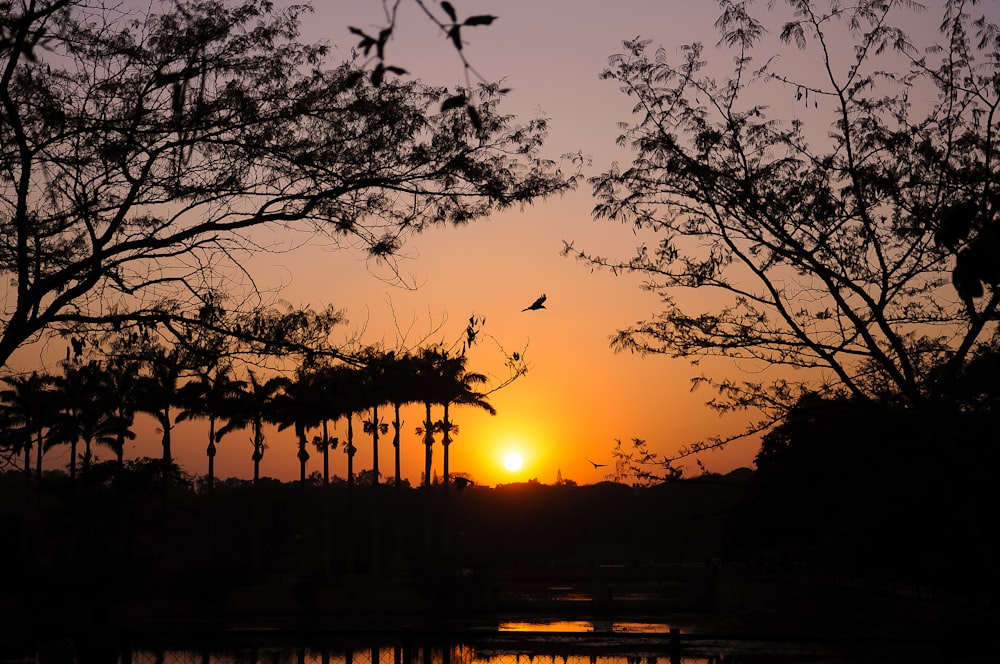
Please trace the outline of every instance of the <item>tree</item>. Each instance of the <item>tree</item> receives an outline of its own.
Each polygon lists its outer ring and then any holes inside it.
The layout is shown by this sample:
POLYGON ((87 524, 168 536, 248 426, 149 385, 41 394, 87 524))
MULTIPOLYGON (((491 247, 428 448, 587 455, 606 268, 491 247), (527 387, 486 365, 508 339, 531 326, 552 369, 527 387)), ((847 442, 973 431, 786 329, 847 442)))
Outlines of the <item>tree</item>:
POLYGON ((362 421, 363 432, 372 435, 372 471, 373 485, 379 485, 381 476, 379 462, 379 437, 388 433, 389 424, 380 420, 378 410, 380 405, 387 403, 388 399, 386 376, 386 363, 380 353, 368 352, 364 366, 357 372, 361 383, 359 391, 371 411, 371 418, 362 421))
POLYGON ((320 423, 319 407, 322 401, 317 385, 316 372, 300 367, 294 379, 287 379, 281 392, 275 396, 272 402, 272 417, 281 431, 292 426, 298 443, 297 457, 300 465, 300 482, 304 487, 306 480, 306 465, 309 458, 307 431, 320 423))
POLYGON ((794 545, 798 564, 808 564, 816 558, 838 566, 853 566, 883 578, 904 578, 917 584, 955 582, 949 592, 976 595, 981 587, 976 579, 993 554, 981 527, 990 518, 993 476, 998 456, 995 441, 1000 398, 995 389, 995 369, 1000 358, 996 346, 982 348, 958 373, 956 386, 944 397, 917 410, 896 400, 860 400, 846 393, 805 396, 763 437, 754 475, 739 519, 741 545, 773 551, 776 544, 794 545), (944 459, 960 459, 960 469, 944 470, 944 459), (982 383, 984 368, 991 378, 982 383))
MULTIPOLYGON (((473 405, 495 415, 495 411, 486 399, 487 395, 475 391, 472 386, 486 383, 488 379, 482 374, 466 371, 467 359, 465 354, 452 354, 449 349, 437 346, 422 349, 415 361, 415 377, 420 400, 424 403, 425 419, 421 426, 417 427, 416 432, 424 437, 425 453, 424 485, 430 485, 434 434, 440 433, 442 437, 444 483, 449 481, 449 447, 458 428, 451 421, 449 415, 450 406, 457 404, 473 405), (435 403, 443 407, 443 419, 436 421, 432 419, 432 407, 435 403)), ((514 378, 509 378, 503 385, 508 384, 514 378)))
POLYGON ((443 481, 446 492, 450 481, 449 452, 453 438, 452 433, 457 434, 459 428, 450 420, 449 411, 451 405, 464 405, 475 406, 495 416, 496 411, 483 394, 476 391, 473 387, 485 384, 489 379, 483 374, 466 371, 467 357, 463 354, 455 357, 446 358, 442 366, 442 370, 440 391, 437 396, 443 407, 443 416, 436 427, 442 433, 443 481))
POLYGON ((273 376, 265 380, 260 379, 252 370, 247 372, 250 380, 243 382, 243 389, 227 402, 225 415, 227 422, 217 431, 220 437, 238 429, 250 428, 251 432, 253 471, 253 483, 258 483, 260 475, 260 464, 266 448, 264 429, 264 425, 271 413, 273 400, 286 381, 283 376, 273 376))
MULTIPOLYGON (((480 81, 485 82, 484 78, 474 69, 464 53, 463 31, 474 27, 491 25, 498 17, 491 15, 470 15, 460 20, 454 5, 446 0, 439 3, 440 12, 424 0, 413 0, 430 22, 434 24, 455 50, 462 63, 466 78, 466 83, 470 82, 469 74, 474 74, 480 81)), ((398 66, 388 64, 385 55, 387 45, 397 28, 397 13, 401 3, 384 4, 386 25, 381 28, 376 35, 371 35, 356 27, 349 27, 350 32, 360 38, 358 48, 364 52, 365 56, 370 56, 369 63, 374 62, 371 72, 372 81, 377 84, 388 74, 406 75, 406 70, 398 66)), ((468 105, 468 99, 457 98, 450 102, 454 105, 468 105)), ((469 106, 467 111, 472 119, 476 117, 475 107, 469 106)))
POLYGON ((501 208, 565 190, 574 181, 538 155, 546 125, 544 118, 517 125, 497 109, 504 91, 491 84, 457 92, 423 86, 415 81, 374 80, 355 63, 328 64, 327 47, 296 42, 305 5, 276 10, 268 0, 187 0, 163 4, 163 13, 125 12, 100 0, 41 0, 9 6, 0 21, 0 248, 0 271, 13 288, 0 320, 0 363, 25 342, 56 328, 122 326, 134 321, 197 320, 201 292, 222 283, 230 293, 252 285, 252 280, 236 281, 247 252, 281 248, 262 246, 258 227, 267 226, 322 238, 334 246, 359 245, 373 258, 391 260, 408 234, 434 225, 466 223, 501 208), (441 103, 458 95, 478 99, 474 114, 441 103))
POLYGON ((82 457, 82 470, 85 476, 90 469, 92 458, 92 445, 96 443, 104 445, 118 453, 116 446, 123 423, 112 413, 113 399, 106 372, 97 360, 91 360, 84 363, 63 362, 64 375, 56 377, 56 393, 54 401, 59 408, 46 435, 46 449, 62 444, 68 444, 70 448, 69 475, 71 480, 76 478, 78 444, 82 441, 84 445, 82 457))
POLYGON ((158 344, 154 344, 145 349, 141 355, 145 370, 138 380, 137 391, 137 411, 151 414, 157 421, 161 435, 161 457, 165 469, 173 465, 171 433, 174 425, 173 409, 178 403, 178 394, 182 377, 189 371, 185 354, 179 347, 173 346, 169 350, 158 344))
POLYGON ((435 348, 423 348, 417 356, 415 377, 418 383, 418 390, 421 395, 420 399, 423 403, 425 415, 423 423, 416 428, 416 433, 422 436, 422 441, 425 446, 425 457, 423 485, 428 488, 431 484, 431 472, 432 468, 435 425, 432 414, 432 406, 439 391, 440 379, 440 366, 446 356, 445 352, 435 348))
POLYGON ((323 455, 323 486, 329 485, 329 451, 337 447, 339 441, 329 436, 329 423, 337 421, 348 412, 349 401, 358 391, 356 370, 348 366, 340 364, 320 367, 315 372, 316 411, 320 419, 321 437, 314 437, 314 442, 323 455))
MULTIPOLYGON (((939 45, 922 48, 905 28, 918 8, 904 0, 863 0, 848 6, 805 0, 790 0, 777 48, 796 47, 794 59, 753 59, 759 51, 771 49, 764 22, 750 13, 750 4, 722 1, 720 46, 733 51, 735 64, 727 79, 709 65, 701 44, 686 45, 677 64, 664 48, 651 52, 648 41, 629 41, 603 74, 635 101, 636 120, 618 139, 636 152, 630 167, 611 169, 590 181, 599 200, 594 216, 630 224, 645 240, 631 259, 608 259, 567 244, 565 251, 593 265, 644 275, 647 289, 659 295, 664 309, 655 316, 616 333, 613 348, 697 360, 713 356, 739 360, 741 367, 805 370, 792 379, 787 370, 767 381, 699 377, 721 391, 712 404, 721 409, 760 408, 768 415, 757 426, 764 428, 795 404, 805 390, 826 393, 843 388, 855 399, 874 400, 888 394, 914 407, 939 397, 945 373, 954 375, 978 346, 995 335, 1000 293, 1000 198, 997 155, 1000 58, 997 25, 968 15, 976 1, 944 0, 939 45), (784 120, 772 106, 785 99, 794 117, 784 120)), ((717 437, 681 453, 691 453, 726 440, 717 437)))
POLYGON ((0 417, 4 425, 5 447, 7 443, 6 437, 10 436, 14 442, 19 442, 24 455, 24 473, 30 475, 32 446, 36 451, 36 476, 41 476, 44 435, 46 429, 52 425, 56 410, 53 406, 55 378, 49 375, 35 371, 28 375, 7 376, 1 379, 8 387, 0 392, 0 417))
POLYGON ((401 410, 404 405, 419 402, 419 383, 417 379, 417 371, 418 365, 413 356, 407 353, 399 355, 393 352, 388 352, 384 357, 384 376, 387 400, 393 406, 393 418, 392 422, 393 432, 394 464, 394 485, 398 492, 402 488, 401 467, 401 432, 403 423, 401 417, 401 410))
POLYGON ((126 440, 134 440, 136 435, 132 428, 138 407, 139 389, 141 383, 140 374, 142 363, 138 359, 124 356, 111 356, 104 363, 105 376, 109 391, 108 406, 110 410, 111 424, 110 431, 115 437, 113 448, 116 453, 118 468, 124 468, 124 449, 126 440))
POLYGON ((214 461, 217 451, 217 444, 231 429, 226 427, 216 428, 219 418, 232 411, 232 402, 238 398, 246 383, 233 377, 232 370, 228 364, 222 363, 204 367, 200 373, 182 386, 178 393, 178 402, 182 408, 176 417, 177 422, 193 419, 207 419, 209 424, 206 454, 208 459, 207 478, 207 488, 211 491, 214 487, 214 461))

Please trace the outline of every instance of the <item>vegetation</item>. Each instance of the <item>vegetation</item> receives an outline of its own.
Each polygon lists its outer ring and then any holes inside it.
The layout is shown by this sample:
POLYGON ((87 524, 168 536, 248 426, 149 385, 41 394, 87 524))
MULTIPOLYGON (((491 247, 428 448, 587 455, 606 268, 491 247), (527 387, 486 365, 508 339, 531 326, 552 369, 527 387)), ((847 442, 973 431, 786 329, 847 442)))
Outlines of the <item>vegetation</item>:
POLYGON ((538 575, 561 574, 589 588, 589 575, 603 564, 639 589, 644 573, 672 579, 671 589, 685 588, 661 601, 705 603, 705 578, 697 566, 722 550, 725 514, 742 494, 730 487, 690 484, 637 492, 626 486, 607 483, 585 487, 531 483, 484 488, 473 485, 447 498, 449 525, 442 524, 443 486, 402 488, 399 501, 390 500, 394 487, 363 482, 352 488, 341 478, 324 487, 320 477, 303 485, 267 480, 218 482, 212 494, 194 489, 190 476, 156 459, 137 459, 118 469, 111 461, 71 484, 63 473, 47 473, 26 509, 18 471, 0 475, 0 518, 12 536, 0 551, 0 565, 20 571, 7 583, 0 611, 8 630, 43 628, 49 633, 129 629, 182 630, 217 624, 267 626, 273 619, 286 626, 339 625, 374 617, 386 629, 400 616, 414 626, 451 614, 465 619, 517 601, 517 592, 538 575), (379 505, 393 510, 380 522, 369 517, 379 505), (649 518, 661 525, 650 530, 649 518))
MULTIPOLYGON (((719 47, 732 53, 734 63, 727 76, 698 43, 685 46, 680 62, 642 40, 628 41, 603 74, 635 101, 635 120, 619 138, 636 152, 631 164, 593 178, 597 217, 630 225, 643 240, 633 257, 608 258, 568 245, 565 252, 593 265, 646 276, 646 288, 660 295, 663 311, 614 335, 614 349, 700 360, 713 357, 734 359, 754 377, 741 380, 702 375, 694 380, 718 388, 712 405, 724 411, 754 409, 764 414, 750 429, 758 432, 779 421, 805 394, 834 395, 841 392, 861 401, 889 399, 919 410, 947 395, 976 350, 994 341, 1000 294, 996 260, 1000 225, 997 188, 999 27, 973 13, 981 3, 970 0, 943 0, 937 42, 922 44, 914 25, 927 23, 920 7, 905 0, 865 0, 851 4, 789 0, 787 15, 776 6, 765 20, 750 3, 721 2, 719 47)), ((728 441, 715 437, 680 453, 681 457, 728 441)))
MULTIPOLYGON (((697 379, 717 387, 719 410, 756 408, 765 415, 749 432, 764 432, 756 472, 688 479, 642 441, 619 451, 619 470, 651 486, 522 485, 486 490, 448 467, 458 430, 452 409, 468 405, 494 414, 489 395, 527 371, 521 354, 508 357, 509 377, 493 386, 468 363, 482 321, 473 316, 459 341, 392 349, 330 340, 342 313, 274 307, 240 275, 239 256, 260 246, 257 228, 276 227, 338 244, 361 244, 372 257, 391 261, 407 234, 435 224, 463 224, 498 208, 559 192, 575 182, 537 155, 546 126, 541 120, 517 127, 496 106, 504 91, 490 84, 450 92, 395 79, 384 49, 396 17, 376 36, 354 29, 367 61, 328 65, 325 48, 296 42, 302 6, 278 13, 264 0, 182 0, 158 14, 132 14, 89 0, 47 0, 0 6, 0 272, 12 282, 0 328, 0 362, 38 336, 60 331, 70 344, 59 374, 4 375, 0 406, 0 526, 11 535, 0 563, 18 572, 10 594, 38 620, 48 600, 69 601, 64 618, 102 620, 141 596, 159 598, 148 619, 191 611, 206 620, 234 611, 276 578, 297 618, 355 609, 358 575, 390 597, 392 609, 495 607, 496 584, 531 569, 544 578, 579 568, 600 582, 606 563, 646 582, 662 568, 697 572, 699 609, 713 604, 716 574, 775 574, 782 583, 829 588, 847 579, 852 599, 900 601, 899 587, 915 588, 945 608, 993 609, 992 518, 1000 293, 996 113, 1000 105, 1000 29, 965 12, 976 0, 943 0, 942 47, 920 48, 901 27, 913 5, 903 0, 863 0, 849 7, 794 0, 779 39, 819 59, 801 76, 753 59, 767 32, 748 4, 722 0, 721 44, 736 52, 735 69, 721 83, 695 44, 676 65, 644 41, 629 41, 604 74, 637 100, 638 120, 621 137, 637 151, 632 166, 593 177, 598 217, 629 223, 647 241, 630 260, 607 259, 567 245, 566 252, 597 266, 644 274, 665 305, 661 315, 616 334, 615 348, 695 359, 718 355, 782 374, 770 382, 697 379), (261 477, 266 425, 293 430, 300 480, 287 486, 261 477), (400 476, 401 407, 422 404, 423 485, 411 490, 400 476), (174 464, 170 430, 189 418, 206 421, 205 481, 174 464), (254 480, 216 482, 214 460, 223 438, 243 429, 250 434, 254 480), (161 434, 159 459, 125 457, 140 414, 155 417, 161 434), (757 94, 794 96, 798 118, 782 123, 757 94), (379 446, 393 428, 394 487, 384 486, 379 446), (372 442, 372 468, 356 468, 355 420, 372 442), (44 455, 56 446, 69 446, 68 473, 43 468, 44 455), (348 457, 347 478, 329 477, 329 453, 338 448, 348 457), (323 472, 307 475, 310 445, 323 455, 323 472), (441 443, 442 485, 432 482, 434 446, 441 443), (346 441, 330 438, 329 424, 346 418, 346 441), (847 56, 833 52, 834 35, 853 38, 847 56), (686 298, 688 289, 713 290, 720 298, 686 298), (95 447, 111 449, 114 461, 99 462, 95 447)), ((418 0, 461 55, 463 30, 492 22, 486 14, 461 19, 451 3, 440 2, 445 21, 418 0)), ((681 452, 682 457, 728 441, 717 437, 681 452)))
POLYGON ((566 190, 575 180, 538 155, 547 125, 543 118, 519 124, 499 111, 502 89, 484 84, 458 93, 409 81, 370 76, 360 62, 330 63, 326 46, 298 43, 298 27, 309 7, 297 5, 281 10, 264 0, 189 0, 151 5, 145 12, 98 0, 44 0, 36 3, 0 3, 0 273, 12 290, 0 317, 0 363, 5 364, 17 348, 50 332, 160 325, 202 326, 229 323, 226 333, 266 346, 289 341, 258 323, 270 302, 246 277, 241 261, 252 252, 284 250, 284 241, 268 242, 260 229, 280 229, 286 237, 362 248, 373 259, 392 261, 408 235, 434 225, 465 224, 495 210, 566 190), (216 307, 220 291, 243 316, 205 317, 202 311, 216 307), (445 102, 457 94, 476 101, 473 113, 445 102))
MULTIPOLYGON (((78 459, 89 472, 93 442, 111 448, 119 466, 124 466, 123 440, 135 438, 132 429, 137 414, 151 413, 160 425, 164 441, 162 463, 171 466, 169 432, 177 422, 200 418, 208 421, 206 482, 209 489, 214 484, 214 459, 218 443, 231 432, 247 428, 252 436, 255 481, 265 448, 263 427, 266 422, 295 430, 301 482, 307 482, 308 430, 323 427, 320 448, 326 455, 332 444, 325 425, 342 417, 349 418, 391 403, 396 410, 394 447, 400 449, 398 408, 410 403, 423 403, 429 418, 433 405, 443 408, 443 417, 430 425, 450 441, 458 427, 449 417, 449 406, 471 405, 494 412, 487 400, 489 392, 501 388, 528 370, 522 361, 508 378, 480 393, 474 388, 487 384, 486 375, 466 371, 467 357, 441 345, 429 346, 412 353, 369 349, 360 354, 369 364, 302 364, 292 377, 277 373, 265 379, 244 365, 247 380, 240 379, 220 346, 208 364, 194 362, 193 357, 209 358, 204 349, 164 352, 158 340, 131 347, 116 342, 109 345, 111 355, 104 355, 96 348, 84 356, 63 362, 64 374, 53 376, 37 371, 27 378, 7 378, 8 389, 0 391, 1 458, 13 465, 23 454, 24 474, 40 478, 44 452, 57 445, 70 445, 69 478, 75 480, 78 459), (29 463, 32 448, 37 454, 34 470, 29 463)), ((353 435, 349 433, 344 450, 352 457, 353 435)), ((372 470, 376 483, 382 477, 376 465, 372 470)), ((382 422, 380 433, 387 433, 389 425, 382 422)), ((400 482, 397 453, 396 484, 400 482)), ((329 480, 328 463, 324 463, 325 475, 329 480)), ((369 420, 364 429, 372 433, 369 420)), ((348 480, 353 482, 353 464, 348 480)))

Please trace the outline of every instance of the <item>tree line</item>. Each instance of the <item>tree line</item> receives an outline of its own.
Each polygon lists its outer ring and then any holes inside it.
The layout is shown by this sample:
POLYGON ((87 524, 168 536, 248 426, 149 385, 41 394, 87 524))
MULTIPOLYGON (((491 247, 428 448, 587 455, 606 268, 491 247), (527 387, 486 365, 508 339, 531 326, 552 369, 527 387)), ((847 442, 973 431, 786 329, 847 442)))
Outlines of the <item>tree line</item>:
POLYGON ((496 414, 487 397, 528 370, 521 354, 507 359, 511 374, 495 386, 485 374, 471 371, 466 351, 478 333, 479 318, 471 317, 460 344, 430 343, 409 351, 369 346, 337 357, 302 357, 295 366, 277 370, 240 359, 237 344, 226 334, 189 336, 167 344, 165 335, 149 329, 123 334, 113 332, 94 339, 71 338, 59 374, 39 371, 0 378, 0 449, 9 465, 19 464, 26 477, 42 477, 44 453, 62 445, 69 447, 68 476, 72 480, 91 471, 96 445, 112 451, 118 467, 123 467, 126 443, 136 438, 134 427, 137 415, 150 415, 158 424, 163 468, 174 465, 171 430, 180 422, 199 419, 207 423, 205 484, 210 491, 215 481, 214 460, 222 438, 240 430, 250 433, 253 482, 260 480, 260 467, 266 448, 265 425, 294 432, 301 479, 304 483, 311 448, 322 454, 323 484, 330 483, 330 452, 340 447, 347 456, 347 483, 355 484, 356 424, 371 441, 373 464, 370 476, 378 483, 384 472, 379 464, 380 441, 392 431, 393 483, 401 485, 400 452, 403 424, 399 411, 408 404, 422 404, 425 418, 415 430, 425 448, 423 484, 431 483, 434 446, 440 443, 444 484, 450 483, 449 449, 459 429, 453 418, 453 408, 469 406, 496 414), (331 435, 331 425, 346 419, 346 438, 342 441, 331 435))
MULTIPOLYGON (((298 36, 308 5, 277 6, 267 0, 183 0, 133 8, 100 0, 42 0, 28 4, 0 2, 0 270, 9 289, 0 318, 0 363, 6 366, 18 348, 59 333, 81 336, 95 331, 167 325, 196 327, 207 323, 201 312, 214 293, 224 292, 246 317, 241 326, 224 330, 242 342, 272 343, 246 321, 275 305, 275 293, 259 288, 245 267, 249 255, 286 251, 307 241, 334 249, 352 249, 398 273, 395 262, 408 237, 430 227, 465 224, 510 206, 528 204, 573 187, 579 165, 563 165, 540 154, 548 123, 544 117, 521 121, 500 111, 506 89, 484 82, 457 89, 430 86, 401 75, 402 68, 381 62, 390 27, 380 33, 375 62, 354 54, 342 62, 332 60, 328 44, 304 44, 298 36)), ((457 20, 456 26, 483 25, 482 15, 457 20)))
MULTIPOLYGON (((997 343, 1000 291, 997 173, 1000 29, 980 0, 940 0, 930 9, 905 0, 864 0, 853 5, 797 0, 764 8, 721 0, 715 54, 697 41, 668 50, 645 37, 627 41, 600 75, 635 101, 633 123, 623 123, 619 143, 632 148, 632 162, 590 177, 596 218, 630 224, 640 241, 633 256, 607 257, 567 243, 565 253, 595 267, 638 274, 663 303, 661 311, 612 335, 614 350, 691 359, 724 358, 752 371, 745 375, 701 373, 692 382, 717 391, 708 404, 724 412, 760 412, 746 434, 762 434, 812 396, 904 403, 915 412, 948 397, 968 365, 997 343), (909 27, 926 12, 935 12, 937 33, 926 35, 909 27)), ((299 28, 309 6, 278 8, 264 0, 183 0, 133 12, 100 0, 43 0, 25 5, 0 4, 0 270, 9 284, 0 327, 0 362, 30 342, 58 333, 81 337, 95 332, 160 327, 224 334, 267 353, 279 340, 302 353, 337 355, 337 348, 310 349, 294 315, 285 319, 289 334, 274 335, 256 323, 274 303, 244 271, 241 259, 253 252, 284 250, 257 231, 276 230, 336 248, 353 247, 391 266, 409 235, 432 226, 465 224, 510 206, 531 203, 573 188, 581 180, 581 158, 548 159, 541 155, 549 119, 521 121, 500 112, 507 89, 484 81, 452 89, 423 85, 385 55, 396 13, 377 34, 350 29, 363 55, 331 63, 327 45, 300 43, 299 28), (220 291, 239 304, 239 315, 222 320, 202 315, 220 291)), ((496 18, 414 0, 443 31, 465 65, 462 36, 496 18)), ((711 437, 676 453, 652 457, 656 477, 671 476, 671 463, 730 441, 711 437)))

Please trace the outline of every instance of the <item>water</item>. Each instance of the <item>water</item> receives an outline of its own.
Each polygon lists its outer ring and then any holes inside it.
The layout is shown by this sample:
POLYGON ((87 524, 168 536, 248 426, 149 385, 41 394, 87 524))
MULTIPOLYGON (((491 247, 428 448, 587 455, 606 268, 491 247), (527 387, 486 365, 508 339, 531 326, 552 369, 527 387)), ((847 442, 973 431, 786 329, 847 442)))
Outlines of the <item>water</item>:
POLYGON ((225 631, 208 634, 114 638, 58 639, 39 641, 0 638, 0 664, 763 664, 813 664, 898 663, 914 664, 946 662, 957 664, 986 661, 990 659, 965 658, 931 643, 848 640, 836 642, 801 639, 742 639, 685 633, 681 628, 657 621, 529 620, 511 619, 489 628, 436 632, 297 633, 272 630, 225 631))

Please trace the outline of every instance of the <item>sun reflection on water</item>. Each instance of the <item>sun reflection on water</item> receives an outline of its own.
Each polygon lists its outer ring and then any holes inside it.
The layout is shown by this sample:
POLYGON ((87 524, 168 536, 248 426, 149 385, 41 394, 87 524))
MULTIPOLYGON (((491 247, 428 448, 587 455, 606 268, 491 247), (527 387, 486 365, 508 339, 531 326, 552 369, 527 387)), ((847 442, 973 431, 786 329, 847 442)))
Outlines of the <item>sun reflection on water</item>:
POLYGON ((583 620, 552 620, 548 621, 503 621, 499 623, 499 632, 550 632, 583 633, 593 632, 608 633, 661 634, 669 633, 671 628, 670 624, 655 622, 639 622, 635 621, 619 622, 583 620))

